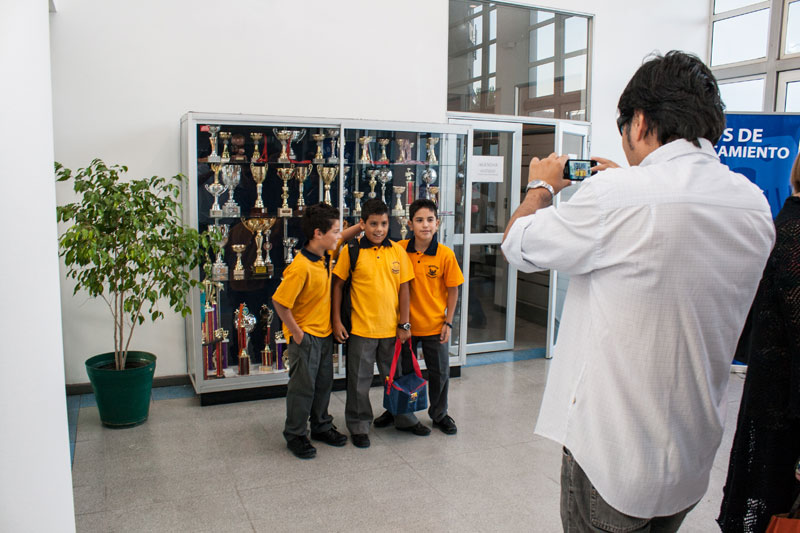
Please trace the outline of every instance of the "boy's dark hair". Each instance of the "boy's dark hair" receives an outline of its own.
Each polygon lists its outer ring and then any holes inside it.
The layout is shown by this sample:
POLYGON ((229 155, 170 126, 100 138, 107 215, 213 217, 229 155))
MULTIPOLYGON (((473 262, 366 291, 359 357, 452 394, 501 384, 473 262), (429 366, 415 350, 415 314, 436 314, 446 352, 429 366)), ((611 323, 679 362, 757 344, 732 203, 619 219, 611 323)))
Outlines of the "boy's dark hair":
POLYGON ((301 229, 308 242, 312 240, 316 229, 319 229, 323 234, 328 232, 333 225, 334 221, 339 219, 339 212, 336 208, 324 203, 320 203, 307 207, 300 221, 301 229))
POLYGON ((438 217, 438 212, 437 208, 436 203, 429 199, 421 199, 416 200, 409 205, 409 218, 413 221, 414 216, 419 209, 429 209, 433 212, 435 217, 438 217))
POLYGON ((721 136, 725 126, 724 107, 715 77, 707 66, 697 56, 674 50, 663 56, 655 54, 640 67, 631 79, 620 97, 618 104, 619 118, 617 123, 621 133, 637 111, 642 111, 647 125, 646 134, 656 131, 661 145, 679 139, 685 139, 700 147, 698 138, 704 138, 715 144, 721 136))
POLYGON ((366 222, 370 215, 381 215, 386 214, 388 215, 389 211, 388 207, 382 200, 377 198, 373 198, 366 201, 362 207, 361 215, 361 219, 366 222))

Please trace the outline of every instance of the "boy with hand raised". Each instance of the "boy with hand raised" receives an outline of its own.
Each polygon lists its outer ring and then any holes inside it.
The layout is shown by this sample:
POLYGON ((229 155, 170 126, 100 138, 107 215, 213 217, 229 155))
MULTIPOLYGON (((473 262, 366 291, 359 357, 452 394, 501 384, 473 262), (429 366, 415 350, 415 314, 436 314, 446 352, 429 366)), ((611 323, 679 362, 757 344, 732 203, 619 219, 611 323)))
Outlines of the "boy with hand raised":
MULTIPOLYGON (((346 423, 354 445, 363 448, 370 447, 369 430, 373 417, 369 394, 373 376, 373 364, 377 361, 381 382, 384 382, 390 370, 396 339, 407 341, 411 335, 409 319, 409 281, 415 277, 407 252, 396 243, 389 240, 389 226, 388 207, 380 199, 371 199, 364 203, 361 216, 364 235, 358 242, 358 257, 351 275, 349 247, 341 251, 333 273, 333 330, 337 341, 342 342, 348 339, 347 372, 347 394, 345 412, 346 423), (345 282, 351 276, 352 327, 349 333, 341 322, 342 289, 345 282)), ((398 415, 394 420, 396 429, 422 436, 429 434, 431 430, 420 423, 413 414, 398 415)))
MULTIPOLYGON (((418 199, 409 206, 410 226, 414 236, 398 243, 404 249, 411 260, 415 275, 410 284, 410 314, 413 350, 421 343, 428 374, 429 415, 433 422, 433 426, 450 435, 458 431, 454 421, 448 414, 449 358, 447 346, 452 330, 452 324, 458 297, 458 288, 465 280, 452 250, 438 241, 436 234, 439 224, 437 206, 432 200, 418 199)), ((375 427, 382 427, 392 423, 393 415, 387 411, 374 421, 375 427)), ((408 350, 404 345, 404 362, 408 350)), ((404 368, 404 373, 411 370, 404 368)))
POLYGON ((333 348, 330 308, 331 272, 330 257, 343 239, 351 238, 361 231, 357 224, 341 233, 338 209, 323 203, 308 207, 301 220, 301 228, 307 240, 304 246, 283 272, 283 279, 272 299, 275 310, 283 323, 283 332, 288 342, 289 380, 287 391, 287 414, 284 433, 289 450, 299 458, 310 459, 316 455, 316 450, 307 437, 309 419, 311 426, 311 438, 333 446, 344 446, 348 438, 336 430, 328 410, 333 378, 332 352, 333 348))

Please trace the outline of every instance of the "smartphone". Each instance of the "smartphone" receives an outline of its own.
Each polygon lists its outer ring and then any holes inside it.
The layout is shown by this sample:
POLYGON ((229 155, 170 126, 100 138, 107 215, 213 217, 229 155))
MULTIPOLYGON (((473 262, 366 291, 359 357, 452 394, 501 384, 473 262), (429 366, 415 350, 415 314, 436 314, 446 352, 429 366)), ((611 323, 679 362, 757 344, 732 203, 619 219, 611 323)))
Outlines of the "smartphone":
POLYGON ((596 161, 588 159, 570 159, 565 163, 563 178, 574 181, 581 181, 589 177, 594 173, 591 169, 598 164, 596 161))

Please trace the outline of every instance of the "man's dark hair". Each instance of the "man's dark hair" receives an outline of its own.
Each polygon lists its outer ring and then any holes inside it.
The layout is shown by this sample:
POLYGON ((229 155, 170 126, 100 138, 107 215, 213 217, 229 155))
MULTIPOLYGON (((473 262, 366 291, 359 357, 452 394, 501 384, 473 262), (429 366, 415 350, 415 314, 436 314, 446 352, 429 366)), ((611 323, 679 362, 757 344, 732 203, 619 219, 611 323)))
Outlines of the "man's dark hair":
POLYGON ((646 121, 646 135, 655 130, 661 145, 677 139, 686 139, 699 147, 699 138, 705 138, 715 144, 722 134, 725 126, 724 107, 717 83, 710 69, 696 56, 673 50, 663 56, 656 54, 644 62, 631 79, 621 95, 618 105, 619 116, 618 123, 620 133, 633 117, 636 111, 641 111, 646 121))
POLYGON ((423 208, 430 209, 433 213, 435 217, 438 217, 438 212, 436 204, 432 200, 428 199, 417 199, 409 205, 409 218, 413 221, 414 216, 418 210, 423 208))
POLYGON ((370 215, 379 215, 388 214, 389 210, 387 205, 380 199, 374 198, 366 201, 362 207, 361 218, 365 223, 370 215))
POLYGON ((330 230, 334 222, 339 219, 339 211, 335 208, 323 202, 307 207, 301 219, 301 229, 308 242, 312 240, 316 229, 318 229, 324 234, 330 230))

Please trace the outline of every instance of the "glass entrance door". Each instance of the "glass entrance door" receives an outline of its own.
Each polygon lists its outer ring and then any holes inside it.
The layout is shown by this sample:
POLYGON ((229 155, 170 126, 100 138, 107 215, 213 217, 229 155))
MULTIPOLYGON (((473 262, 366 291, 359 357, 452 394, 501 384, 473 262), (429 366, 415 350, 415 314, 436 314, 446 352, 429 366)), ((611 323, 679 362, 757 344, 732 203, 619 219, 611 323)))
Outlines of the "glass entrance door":
POLYGON ((472 126, 468 140, 468 159, 465 196, 466 209, 463 224, 456 228, 455 243, 460 245, 456 251, 463 254, 462 266, 467 283, 462 291, 462 310, 459 339, 466 339, 466 354, 512 349, 514 338, 514 317, 516 313, 516 295, 517 271, 505 261, 500 248, 503 233, 512 213, 518 207, 521 167, 521 124, 450 119, 452 123, 468 124, 472 126))
MULTIPOLYGON (((551 359, 553 348, 557 340, 558 331, 567 289, 569 284, 569 275, 551 269, 550 274, 547 336, 547 346, 546 357, 551 359)), ((559 154, 567 155, 571 158, 585 159, 589 157, 589 141, 590 129, 588 125, 560 122, 556 126, 556 144, 555 151, 559 154)), ((562 190, 553 201, 557 210, 560 204, 569 200, 580 188, 581 184, 575 184, 562 190)))

